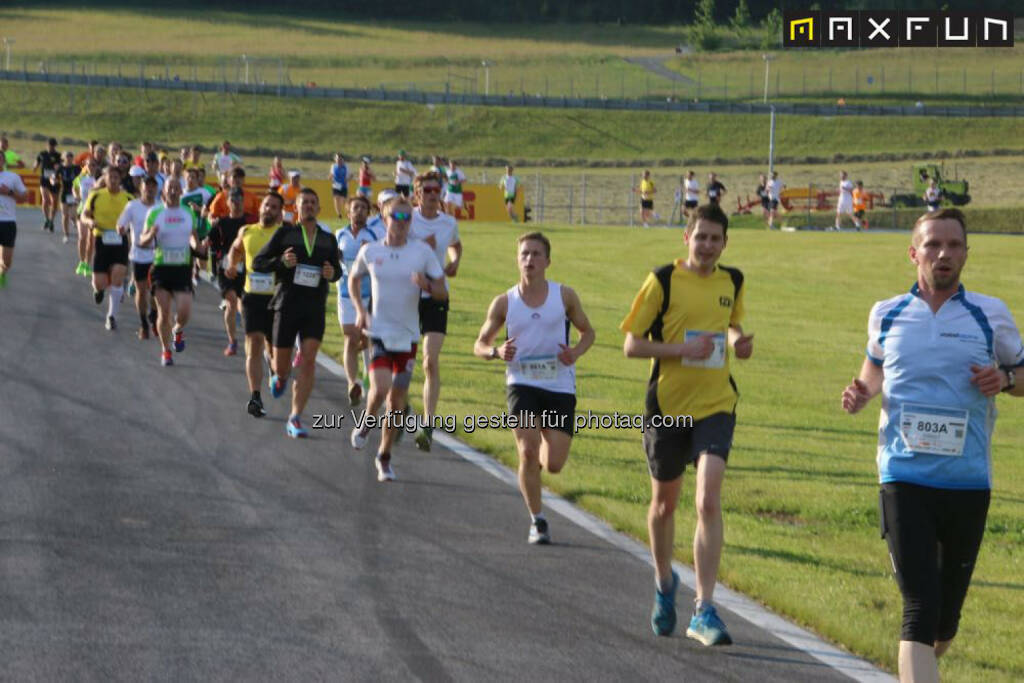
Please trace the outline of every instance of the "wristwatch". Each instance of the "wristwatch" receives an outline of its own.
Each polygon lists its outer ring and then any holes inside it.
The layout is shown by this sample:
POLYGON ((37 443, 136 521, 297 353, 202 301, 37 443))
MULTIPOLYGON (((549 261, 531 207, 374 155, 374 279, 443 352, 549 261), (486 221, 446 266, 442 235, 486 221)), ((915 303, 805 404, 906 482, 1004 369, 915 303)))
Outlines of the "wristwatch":
POLYGON ((490 358, 493 359, 498 359, 500 356, 498 349, 498 347, 494 346, 492 346, 490 358))
POLYGON ((1009 368, 1004 368, 1004 372, 1006 373, 1008 383, 1006 387, 1001 390, 1003 392, 1008 392, 1014 389, 1016 385, 1015 382, 1015 371, 1009 368))

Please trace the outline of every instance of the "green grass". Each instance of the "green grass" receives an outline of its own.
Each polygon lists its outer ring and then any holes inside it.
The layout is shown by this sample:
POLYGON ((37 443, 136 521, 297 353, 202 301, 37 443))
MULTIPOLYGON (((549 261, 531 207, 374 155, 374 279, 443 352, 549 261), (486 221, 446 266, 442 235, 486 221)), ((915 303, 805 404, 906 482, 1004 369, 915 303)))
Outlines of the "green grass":
MULTIPOLYGON (((743 268, 748 288, 746 328, 756 334, 754 358, 732 364, 741 395, 738 425, 724 493, 726 541, 721 580, 863 656, 894 670, 900 618, 900 598, 877 527, 877 477, 874 458, 878 403, 853 418, 839 410, 839 393, 862 363, 868 310, 874 301, 907 290, 914 276, 906 257, 907 236, 887 234, 787 234, 734 231, 722 262, 743 268)), ((647 271, 682 251, 680 232, 663 230, 624 233, 622 228, 542 226, 553 242, 551 278, 573 285, 598 333, 594 348, 578 363, 578 411, 641 413, 648 363, 622 358, 622 335, 616 330, 647 271)), ((1024 654, 1015 647, 1024 600, 1021 557, 1024 550, 1024 465, 1019 446, 1024 440, 1024 402, 1002 397, 993 448, 995 490, 984 544, 957 641, 941 665, 945 678, 960 681, 1012 681, 1024 677, 1024 654)), ((490 299, 517 279, 513 243, 519 227, 476 223, 464 229, 465 258, 459 276, 453 279, 449 334, 443 354, 441 412, 459 417, 505 411, 502 367, 473 358, 470 351, 490 299)), ((638 430, 587 430, 578 434, 565 472, 544 479, 547 486, 641 540, 646 539, 645 515, 650 489, 638 430)), ((966 287, 1003 298, 1021 321, 1024 308, 1024 271, 1005 267, 1007 255, 1020 250, 1019 237, 972 236, 972 251, 964 277, 966 287)), ((510 466, 516 462, 513 441, 508 432, 486 429, 458 436, 510 466)), ((691 562, 692 475, 688 474, 678 521, 678 558, 691 562)), ((337 353, 339 338, 333 320, 325 347, 337 353)), ((411 391, 419 407, 419 383, 411 391)))

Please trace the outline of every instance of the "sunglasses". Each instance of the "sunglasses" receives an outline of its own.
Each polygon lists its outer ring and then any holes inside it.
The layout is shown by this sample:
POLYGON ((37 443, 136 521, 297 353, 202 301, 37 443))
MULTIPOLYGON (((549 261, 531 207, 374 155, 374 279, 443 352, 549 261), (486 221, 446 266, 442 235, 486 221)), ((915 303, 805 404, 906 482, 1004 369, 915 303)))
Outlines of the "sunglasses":
POLYGON ((442 188, 436 187, 422 187, 420 191, 423 194, 439 194, 442 188))
POLYGON ((397 221, 406 222, 410 221, 412 217, 411 213, 405 212, 396 212, 391 215, 393 219, 397 221))

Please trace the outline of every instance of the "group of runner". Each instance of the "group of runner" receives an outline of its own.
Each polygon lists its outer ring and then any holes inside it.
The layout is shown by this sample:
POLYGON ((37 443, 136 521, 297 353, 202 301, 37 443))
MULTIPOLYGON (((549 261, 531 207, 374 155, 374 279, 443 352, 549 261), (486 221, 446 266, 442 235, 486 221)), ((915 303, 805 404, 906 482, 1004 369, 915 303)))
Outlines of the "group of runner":
MULTIPOLYGON (((338 304, 351 406, 359 405, 365 391, 357 375, 360 354, 370 375, 365 419, 349 433, 352 447, 362 450, 376 429, 381 433, 375 459, 378 481, 394 481, 393 446, 408 424, 408 392, 420 343, 423 347, 424 393, 417 447, 430 450, 440 391, 439 363, 447 329, 449 279, 459 272, 463 250, 456 220, 441 209, 446 178, 432 169, 379 195, 380 220, 372 226, 369 198, 361 192, 346 200, 350 224, 333 234, 317 220, 321 203, 315 191, 301 186, 295 197, 295 222, 285 222, 286 196, 271 189, 259 203, 258 218, 247 217, 241 167, 224 164, 222 189, 197 214, 182 198, 200 188, 199 169, 189 167, 183 186, 172 163, 158 202, 159 177, 140 175, 138 200, 124 189, 120 150, 103 169, 97 153, 87 158, 84 174, 92 179, 80 220, 91 233, 92 275, 96 303, 109 296, 108 328, 112 329, 130 257, 136 285, 148 280, 155 296, 163 365, 185 349, 184 330, 192 300, 194 258, 213 256, 221 292, 231 311, 239 299, 245 328, 249 415, 265 416, 261 395, 264 354, 268 355, 270 394, 280 397, 295 371, 287 435, 307 436, 300 418, 312 391, 316 355, 324 335, 328 283, 339 281, 338 304), (214 219, 208 236, 199 235, 202 220, 214 219), (211 209, 222 197, 227 214, 211 209)), ((884 396, 878 449, 882 526, 905 605, 899 661, 907 680, 937 680, 937 661, 954 637, 984 528, 991 485, 989 455, 996 393, 1024 394, 1014 375, 1024 364, 1024 345, 1009 310, 1000 300, 966 291, 958 279, 967 257, 967 230, 962 212, 947 209, 925 213, 913 227, 909 255, 918 276, 909 293, 876 303, 870 314, 867 356, 859 374, 842 393, 841 408, 855 414, 877 394, 884 396)), ((626 356, 653 359, 645 403, 643 440, 653 490, 647 521, 655 570, 655 595, 650 624, 658 636, 674 632, 679 578, 673 569, 674 519, 686 466, 696 469, 694 553, 697 597, 686 635, 710 646, 733 642, 712 601, 723 546, 722 487, 733 436, 739 392, 730 371, 730 357, 751 358, 754 338, 743 329, 745 281, 742 271, 718 263, 728 241, 728 219, 718 201, 687 207, 684 256, 649 273, 621 325, 626 356)), ((530 232, 515 242, 519 281, 492 300, 472 351, 478 358, 505 363, 507 403, 519 459, 518 484, 530 517, 528 543, 550 544, 551 532, 541 504, 541 469, 556 474, 566 465, 575 428, 576 364, 597 336, 574 289, 545 276, 552 262, 552 242, 540 232, 530 232)), ((14 203, 26 194, 18 176, 0 167, 0 245, 4 245, 1 278, 10 266, 14 203)), ((840 214, 855 208, 855 187, 842 172, 840 214)), ((141 339, 147 326, 147 294, 137 287, 141 339)))

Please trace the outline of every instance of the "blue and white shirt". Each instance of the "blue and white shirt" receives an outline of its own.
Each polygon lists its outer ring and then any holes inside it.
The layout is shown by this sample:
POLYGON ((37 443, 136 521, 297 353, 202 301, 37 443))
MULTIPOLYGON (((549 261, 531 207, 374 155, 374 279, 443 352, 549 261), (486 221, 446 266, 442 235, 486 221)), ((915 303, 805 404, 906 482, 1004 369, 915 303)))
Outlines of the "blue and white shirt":
MULTIPOLYGON (((337 231, 336 236, 339 245, 340 259, 343 266, 343 280, 339 282, 338 291, 339 299, 350 299, 347 280, 359 251, 363 244, 379 241, 383 236, 383 232, 367 226, 360 230, 357 234, 353 234, 351 225, 337 231)), ((365 275, 361 283, 361 296, 365 299, 371 296, 371 284, 369 275, 365 275)))
POLYGON ((349 174, 347 165, 343 163, 341 164, 333 164, 331 167, 331 175, 332 189, 334 190, 347 192, 348 188, 348 180, 349 174))
POLYGON ((936 488, 978 490, 991 489, 990 442, 996 416, 995 398, 986 398, 971 381, 971 365, 1024 367, 1024 348, 1020 333, 1007 306, 997 298, 966 291, 963 286, 934 313, 920 295, 916 282, 909 293, 875 303, 869 316, 867 356, 884 370, 877 459, 880 483, 903 482, 936 488))

